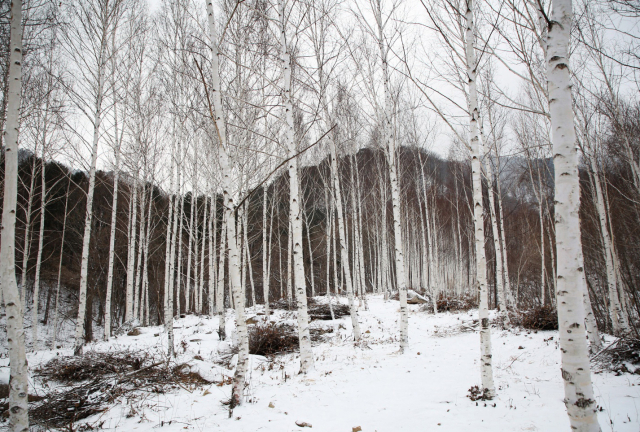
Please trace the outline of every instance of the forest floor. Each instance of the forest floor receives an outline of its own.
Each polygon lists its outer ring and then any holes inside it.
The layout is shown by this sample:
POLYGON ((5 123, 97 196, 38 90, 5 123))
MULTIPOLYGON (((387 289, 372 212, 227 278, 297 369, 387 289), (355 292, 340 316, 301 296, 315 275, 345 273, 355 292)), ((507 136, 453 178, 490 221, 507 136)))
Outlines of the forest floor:
MULTIPOLYGON (((108 409, 77 423, 119 431, 273 431, 282 432, 306 430, 305 422, 315 431, 351 432, 360 427, 363 432, 412 431, 569 431, 569 423, 564 406, 557 332, 492 328, 493 367, 497 396, 493 401, 471 401, 467 396, 469 388, 480 383, 479 356, 479 334, 473 329, 478 311, 432 314, 420 310, 419 305, 410 305, 409 325, 410 343, 407 353, 398 353, 398 301, 385 302, 380 296, 370 296, 369 311, 359 310, 364 343, 356 347, 350 339, 351 327, 349 316, 333 321, 313 321, 311 326, 334 329, 314 345, 315 371, 299 376, 299 356, 294 353, 267 358, 253 355, 246 394, 248 402, 234 410, 232 417, 222 401, 230 398, 232 370, 220 362, 230 345, 217 339, 218 318, 189 316, 175 321, 175 337, 179 363, 185 363, 213 384, 196 387, 185 385, 162 394, 141 390, 114 399, 108 409)), ((617 375, 604 371, 593 375, 599 418, 603 431, 636 432, 640 429, 640 376, 628 374, 617 375)), ((87 346, 86 351, 100 352, 129 350, 136 352, 144 351, 158 358, 166 349, 166 339, 161 327, 146 327, 136 336, 122 336, 87 346)), ((30 352, 28 359, 32 371, 53 358, 70 355, 70 349, 30 352)), ((36 394, 52 391, 53 381, 44 382, 36 376, 32 380, 36 394)), ((295 312, 276 310, 271 320, 295 323, 295 312)), ((0 382, 8 378, 8 359, 0 359, 0 382)), ((227 332, 233 329, 233 315, 230 310, 227 319, 227 332)), ((248 319, 263 309, 248 308, 248 319)))

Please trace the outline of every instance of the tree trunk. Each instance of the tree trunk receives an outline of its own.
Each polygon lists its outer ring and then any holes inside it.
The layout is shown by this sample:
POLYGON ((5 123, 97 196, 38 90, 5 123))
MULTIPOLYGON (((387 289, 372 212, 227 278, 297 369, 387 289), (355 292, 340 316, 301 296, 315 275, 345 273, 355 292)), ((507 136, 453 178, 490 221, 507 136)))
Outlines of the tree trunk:
POLYGON ((466 59, 469 91, 470 138, 472 154, 473 215, 474 219, 477 285, 480 299, 479 309, 481 349, 481 371, 482 387, 486 396, 493 397, 495 393, 492 368, 491 340, 488 309, 488 296, 486 270, 485 243, 483 209, 483 200, 481 174, 481 144, 479 140, 479 112, 477 102, 476 69, 473 10, 473 0, 467 0, 465 41, 466 45, 466 59))
POLYGON ((558 257, 557 302, 563 379, 565 391, 565 401, 572 429, 581 432, 597 432, 601 430, 598 423, 591 377, 586 337, 583 298, 585 287, 579 217, 580 193, 578 171, 578 160, 572 107, 571 82, 569 67, 569 47, 572 18, 572 0, 554 0, 547 42, 547 75, 549 94, 555 174, 555 220, 558 257))
POLYGON ((265 316, 268 322, 270 316, 269 299, 269 286, 268 269, 267 256, 268 252, 267 225, 267 186, 263 185, 263 202, 262 235, 262 272, 263 294, 263 299, 265 307, 265 316))
POLYGON ((284 69, 283 105, 285 109, 286 123, 286 135, 287 153, 289 158, 288 165, 290 194, 289 199, 289 217, 291 230, 290 234, 293 253, 294 281, 296 295, 298 332, 300 349, 301 373, 306 373, 313 369, 314 362, 309 330, 309 321, 307 309, 307 300, 302 241, 302 226, 300 204, 298 173, 297 147, 294 138, 294 127, 292 93, 291 87, 292 81, 291 58, 287 42, 286 29, 285 0, 278 0, 278 6, 281 36, 280 37, 281 59, 284 69))
POLYGON ((226 132, 222 118, 222 106, 220 80, 218 39, 215 28, 214 11, 212 1, 207 0, 207 9, 212 51, 212 85, 213 97, 212 118, 218 137, 218 153, 222 174, 223 200, 225 211, 226 228, 228 241, 229 259, 229 278, 230 288, 235 298, 236 323, 239 345, 238 356, 230 404, 230 409, 243 403, 243 394, 249 363, 248 335, 244 309, 244 301, 240 284, 239 258, 237 244, 234 197, 232 191, 232 178, 233 168, 230 163, 226 138, 226 132))
POLYGON ((135 268, 137 228, 138 198, 138 184, 137 171, 133 183, 133 196, 130 195, 131 202, 130 205, 130 225, 128 247, 127 271, 126 288, 126 298, 125 321, 130 323, 134 318, 134 288, 135 268))
POLYGON ((89 255, 93 212, 93 201, 95 185, 95 179, 99 140, 100 136, 100 129, 102 118, 102 107, 104 88, 104 73, 106 53, 106 37, 103 36, 98 59, 97 84, 97 88, 94 119, 93 122, 93 136, 91 162, 87 195, 85 221, 82 250, 78 310, 78 314, 76 322, 74 355, 78 356, 82 355, 85 329, 84 327, 86 310, 89 255))
MULTIPOLYGON (((32 333, 33 349, 38 350, 38 309, 39 303, 40 275, 43 249, 46 205, 46 179, 45 170, 46 166, 45 157, 46 157, 45 153, 46 145, 45 136, 43 136, 41 160, 41 194, 40 217, 38 245, 34 283, 33 299, 32 318, 32 333)), ((45 122, 45 134, 46 132, 46 120, 45 122)))
POLYGON ((400 351, 404 352, 408 347, 408 322, 407 291, 405 277, 405 270, 401 221, 401 208, 399 184, 397 173, 395 139, 393 116, 394 107, 392 102, 387 59, 389 48, 384 41, 381 1, 377 0, 377 7, 375 14, 378 30, 377 40, 381 56, 385 99, 384 106, 384 132, 386 144, 385 151, 389 173, 389 180, 391 188, 395 251, 395 279, 399 293, 400 309, 400 351))
POLYGON ((66 230, 68 211, 67 213, 68 208, 69 192, 71 181, 67 180, 67 188, 65 196, 65 207, 63 219, 63 224, 61 244, 60 251, 58 271, 56 289, 56 294, 54 316, 54 326, 52 342, 51 348, 56 350, 56 342, 58 327, 59 305, 59 298, 61 282, 62 265, 64 254, 64 245, 66 230))
MULTIPOLYGON (((115 256, 115 242, 117 218, 117 212, 120 169, 120 154, 121 142, 119 139, 116 143, 115 168, 113 190, 112 207, 110 233, 109 254, 108 271, 105 304, 104 333, 104 340, 108 341, 111 335, 111 310, 113 283, 114 266, 115 256)), ((115 117, 116 139, 117 139, 117 109, 115 117)))
POLYGON ((2 214, 0 259, 1 283, 6 311, 6 321, 10 366, 9 397, 9 430, 16 432, 29 432, 28 409, 28 367, 25 351, 25 336, 23 327, 24 311, 15 275, 15 236, 18 178, 18 138, 22 80, 22 0, 13 0, 11 4, 9 72, 4 140, 5 148, 5 162, 3 210, 2 214))
POLYGON ((33 210, 33 200, 35 184, 36 166, 36 158, 33 157, 30 176, 30 184, 28 194, 27 208, 25 214, 25 227, 22 258, 21 279, 21 302, 26 307, 26 297, 28 270, 28 263, 30 255, 31 239, 32 232, 31 227, 31 221, 33 210))

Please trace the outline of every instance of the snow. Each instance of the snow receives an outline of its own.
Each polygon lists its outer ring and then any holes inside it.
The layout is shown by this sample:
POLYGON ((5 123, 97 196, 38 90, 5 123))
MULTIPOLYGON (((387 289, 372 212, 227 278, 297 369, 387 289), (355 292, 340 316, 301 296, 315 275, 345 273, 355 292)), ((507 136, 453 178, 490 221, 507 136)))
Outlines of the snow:
MULTIPOLYGON (((295 422, 311 424, 314 431, 349 431, 358 426, 365 432, 438 430, 446 431, 569 431, 569 423, 564 406, 557 332, 533 332, 492 328, 494 370, 497 398, 489 402, 473 402, 466 397, 469 387, 480 384, 480 337, 472 328, 478 312, 432 314, 420 311, 420 305, 410 305, 409 325, 410 343, 407 353, 399 354, 398 301, 384 302, 381 296, 370 296, 369 311, 359 310, 364 343, 356 347, 350 339, 351 329, 349 316, 333 321, 313 321, 312 326, 332 326, 336 331, 327 335, 327 341, 314 345, 315 370, 306 376, 298 374, 299 359, 297 354, 278 356, 274 359, 252 355, 247 402, 234 410, 232 418, 221 401, 230 398, 231 385, 214 385, 191 392, 183 388, 167 394, 146 394, 138 398, 118 401, 107 411, 87 419, 86 423, 101 424, 104 429, 122 431, 183 430, 236 432, 245 431, 298 431, 308 429, 297 426, 295 422)), ((218 342, 216 318, 188 316, 175 321, 176 349, 181 362, 186 361, 206 379, 219 381, 233 375, 233 371, 212 362, 229 348, 228 342, 218 342)), ((604 372, 593 375, 597 403, 603 408, 598 417, 604 431, 638 431, 640 426, 638 403, 640 395, 640 376, 604 372)), ((166 339, 161 327, 142 328, 140 336, 124 336, 86 346, 86 350, 166 350, 166 339)), ((29 362, 32 368, 58 355, 71 355, 70 350, 30 352, 29 362)), ((294 313, 277 310, 271 320, 295 322, 294 313)), ((227 332, 233 331, 233 313, 227 313, 227 332)), ((247 318, 253 316, 263 308, 248 308, 247 318)), ((0 366, 7 366, 7 359, 1 359, 0 366)))

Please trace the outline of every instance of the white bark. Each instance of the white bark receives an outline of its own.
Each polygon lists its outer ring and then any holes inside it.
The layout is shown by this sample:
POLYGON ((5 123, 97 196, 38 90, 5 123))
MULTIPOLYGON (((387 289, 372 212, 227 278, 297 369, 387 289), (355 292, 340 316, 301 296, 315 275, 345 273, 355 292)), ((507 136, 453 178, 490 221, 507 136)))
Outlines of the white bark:
POLYGON ((129 205, 129 218, 127 267, 126 290, 125 322, 133 321, 134 301, 134 292, 133 288, 134 280, 135 250, 136 246, 137 226, 137 192, 138 188, 137 181, 137 172, 130 190, 133 188, 133 195, 129 195, 130 202, 129 205))
POLYGON ((496 156, 498 163, 498 171, 496 174, 496 183, 498 203, 498 219, 500 227, 501 239, 500 245, 503 262, 504 288, 507 302, 504 304, 508 307, 509 302, 513 302, 512 307, 516 308, 517 306, 513 300, 511 292, 511 285, 509 271, 507 251, 508 251, 507 244, 507 240, 504 222, 504 214, 502 204, 502 200, 500 176, 500 156, 496 150, 496 156))
MULTIPOLYGON (((169 276, 166 293, 164 314, 165 318, 165 330, 167 333, 167 354, 170 359, 175 355, 173 324, 174 312, 174 290, 175 272, 176 252, 178 232, 178 219, 180 216, 177 210, 177 201, 180 197, 182 193, 181 172, 181 162, 176 163, 177 186, 176 190, 171 189, 173 212, 173 218, 170 236, 170 254, 168 266, 169 268, 169 276)), ((178 150, 177 155, 181 155, 181 144, 178 139, 177 144, 178 150)), ((175 159, 177 154, 174 151, 173 156, 175 159)))
POLYGON ((293 301, 292 284, 292 229, 290 219, 289 224, 287 240, 287 268, 286 289, 287 287, 286 294, 288 303, 292 304, 293 301))
POLYGON ((396 282, 399 293, 400 309, 400 351, 404 352, 408 346, 408 319, 407 294, 401 222, 400 193, 397 173, 395 139, 393 116, 394 109, 391 94, 387 56, 389 49, 384 40, 381 0, 377 0, 375 14, 378 31, 377 40, 381 56, 385 98, 384 107, 384 137, 386 146, 385 151, 389 173, 389 179, 391 187, 396 266, 395 270, 396 282))
POLYGON ((325 183, 324 191, 325 201, 325 242, 326 264, 326 291, 325 293, 328 297, 330 294, 330 274, 331 252, 331 243, 333 220, 333 210, 332 203, 330 203, 330 196, 328 193, 328 188, 325 183))
MULTIPOLYGON (((428 204, 427 187, 424 171, 424 167, 421 154, 419 153, 420 174, 423 186, 423 197, 425 209, 425 220, 422 224, 423 230, 424 232, 424 225, 426 225, 426 249, 423 255, 428 256, 428 263, 427 263, 429 287, 432 293, 433 310, 437 315, 437 298, 438 294, 437 285, 435 279, 435 271, 434 266, 435 262, 434 257, 434 251, 432 237, 431 226, 429 218, 430 213, 428 204)), ((422 209, 420 213, 422 218, 422 209)))
POLYGON ((209 207, 210 208, 209 225, 209 265, 208 272, 209 276, 208 283, 208 316, 213 317, 215 312, 214 307, 214 300, 216 276, 217 274, 215 270, 216 252, 216 238, 215 231, 217 228, 216 224, 217 210, 217 201, 215 193, 211 192, 211 199, 212 202, 209 207))
MULTIPOLYGON (((488 185, 488 189, 490 209, 490 214, 496 262, 496 285, 498 297, 498 310, 502 312, 507 312, 507 306, 503 282, 504 277, 502 251, 497 218, 495 210, 495 201, 493 188, 494 184, 493 179, 493 171, 490 150, 490 146, 487 150, 485 159, 486 175, 488 185)), ((508 314, 505 315, 508 321, 508 314)))
POLYGON ((481 176, 481 144, 479 138, 479 114, 477 98, 475 44, 473 10, 473 0, 467 0, 466 7, 466 22, 465 45, 469 98, 470 134, 472 153, 473 217, 474 215, 476 264, 477 283, 480 300, 479 309, 481 348, 481 373, 482 385, 485 395, 491 397, 495 396, 492 368, 491 339, 488 310, 488 292, 487 287, 484 226, 482 185, 481 176))
POLYGON ((298 174, 298 161, 296 155, 297 150, 294 138, 294 129, 293 114, 291 57, 287 41, 286 30, 285 0, 278 0, 278 7, 280 30, 281 59, 284 69, 284 84, 282 96, 286 119, 286 129, 285 138, 287 146, 287 154, 290 159, 288 165, 290 193, 289 200, 289 217, 291 229, 290 234, 293 252, 294 282, 296 295, 298 332, 300 349, 301 373, 306 373, 313 369, 314 362, 309 330, 309 320, 307 310, 306 284, 304 270, 302 239, 302 226, 298 174))
POLYGON ((249 277, 251 292, 251 298, 252 302, 251 305, 256 306, 255 287, 253 275, 253 269, 251 259, 251 255, 249 246, 248 233, 248 204, 244 204, 246 208, 244 218, 244 229, 243 227, 244 235, 244 241, 246 254, 247 270, 249 277))
POLYGON ((111 309, 113 282, 114 265, 115 257, 115 242, 117 218, 117 212, 120 169, 121 141, 117 136, 117 108, 115 114, 116 143, 115 166, 111 220, 110 232, 109 255, 107 283, 106 291, 105 306, 104 331, 104 340, 108 341, 111 335, 111 309))
POLYGON ((24 309, 22 305, 15 275, 15 237, 18 178, 18 142, 20 103, 22 79, 22 0, 13 0, 11 4, 9 71, 5 127, 4 135, 5 151, 4 191, 1 232, 0 267, 1 283, 5 304, 7 335, 10 365, 9 398, 9 429, 13 432, 29 432, 28 412, 28 367, 25 351, 25 336, 23 326, 24 309))
MULTIPOLYGON (((188 285, 183 283, 182 278, 182 266, 183 242, 182 240, 184 224, 184 193, 180 193, 180 202, 178 214, 180 219, 179 223, 178 232, 178 250, 177 273, 177 279, 175 302, 176 300, 176 311, 179 316, 182 310, 181 305, 181 289, 184 285, 184 290, 186 293, 188 285)), ((186 306, 185 311, 186 313, 186 306)))
POLYGON ((310 273, 311 295, 313 297, 315 297, 315 291, 314 268, 314 262, 312 246, 311 231, 311 225, 303 205, 303 209, 302 209, 304 217, 304 221, 307 228, 307 241, 310 263, 310 273))
MULTIPOLYGON (((188 244, 187 261, 186 279, 185 286, 185 312, 191 312, 191 285, 192 287, 191 279, 192 257, 194 230, 194 215, 195 211, 194 200, 194 195, 192 192, 190 203, 189 236, 188 244)), ((194 295, 195 298, 195 292, 194 295)))
POLYGON ((139 316, 141 317, 144 326, 148 326, 149 322, 149 305, 148 301, 149 287, 149 277, 148 273, 149 253, 150 236, 151 226, 151 218, 152 214, 151 212, 154 200, 153 199, 153 187, 149 194, 149 198, 146 229, 144 241, 144 252, 142 288, 142 295, 144 299, 144 305, 141 299, 139 316))
POLYGON ((199 229, 198 198, 198 191, 197 187, 198 181, 196 176, 196 185, 194 189, 194 198, 192 210, 194 213, 195 222, 194 229, 194 250, 193 254, 194 276, 193 284, 194 300, 194 312, 199 313, 201 300, 200 298, 199 285, 198 283, 199 279, 199 229))
POLYGON ((243 395, 246 376, 249 364, 249 357, 248 336, 240 277, 239 258, 237 243, 234 197, 232 191, 232 177, 233 168, 229 161, 228 149, 225 126, 222 116, 222 106, 220 80, 218 38, 216 32, 213 6, 212 1, 208 0, 207 4, 208 20, 212 51, 212 87, 213 99, 212 118, 218 137, 219 161, 222 173, 223 200, 224 206, 229 256, 229 277, 230 287, 234 298, 236 317, 236 324, 239 346, 238 356, 230 404, 231 409, 243 403, 243 395))
POLYGON ((565 392, 565 401, 572 430, 580 432, 597 432, 601 430, 598 422, 591 378, 584 319, 583 297, 585 290, 585 281, 579 219, 580 193, 578 170, 578 159, 572 107, 571 82, 569 67, 569 47, 572 18, 572 0, 554 0, 547 42, 547 73, 550 107, 555 174, 555 220, 558 255, 557 301, 562 369, 565 392))
POLYGON ((65 198, 65 206, 63 220, 63 224, 61 244, 56 288, 55 310, 54 315, 54 326, 52 342, 51 348, 56 350, 56 341, 58 329, 59 305, 59 298, 61 282, 62 263, 64 255, 64 246, 66 230, 67 218, 68 214, 67 212, 68 208, 69 192, 71 181, 67 179, 67 188, 65 198))
POLYGON ((136 266, 134 286, 134 301, 133 318, 139 320, 139 313, 140 293, 142 289, 140 285, 142 274, 141 276, 142 259, 144 239, 146 219, 144 218, 145 212, 146 179, 145 177, 142 190, 142 196, 140 200, 140 230, 138 236, 139 240, 138 253, 136 261, 136 266))
POLYGON ((32 164, 30 178, 30 185, 28 193, 28 197, 27 208, 25 214, 25 227, 22 258, 21 279, 21 301, 26 307, 26 296, 28 268, 28 263, 30 255, 31 239, 32 232, 31 227, 31 221, 33 210, 33 200, 35 183, 36 167, 36 160, 34 156, 32 164))
POLYGON ((223 217, 221 229, 221 233, 220 254, 218 280, 216 295, 216 309, 219 319, 219 327, 218 331, 219 339, 223 341, 226 337, 226 319, 225 315, 226 311, 225 304, 225 285, 224 281, 225 277, 225 254, 227 249, 226 242, 227 244, 226 213, 223 217))
MULTIPOLYGON (((33 296, 32 319, 32 333, 33 349, 38 350, 38 311, 39 301, 40 279, 40 273, 42 261, 44 234, 45 218, 47 194, 46 187, 46 175, 45 171, 46 163, 45 159, 46 157, 45 153, 46 145, 45 136, 43 136, 41 160, 41 194, 40 217, 38 247, 37 254, 33 296)), ((46 133, 46 119, 45 121, 45 135, 46 133)))
POLYGON ((205 195, 204 200, 203 218, 202 229, 202 240, 200 256, 200 270, 198 286, 198 297, 199 301, 197 313, 203 313, 204 293, 204 279, 205 259, 205 255, 207 240, 207 232, 206 230, 208 222, 208 210, 207 212, 208 201, 205 195))
MULTIPOLYGON (((341 262, 350 310, 350 314, 353 328, 353 336, 355 341, 359 343, 361 336, 357 308, 354 299, 354 291, 352 283, 352 276, 349 261, 349 255, 346 242, 346 231, 342 201, 341 187, 339 177, 339 173, 337 161, 337 153, 335 141, 336 138, 334 134, 329 141, 330 152, 331 174, 333 185, 334 198, 333 203, 335 203, 338 226, 338 231, 340 250, 341 262)), ((336 292, 337 290, 337 280, 336 282, 336 292)))
POLYGON ((585 291, 583 295, 583 301, 585 309, 586 316, 585 317, 585 322, 587 335, 590 343, 590 353, 594 354, 602 349, 602 342, 597 325, 593 311, 588 288, 585 283, 585 291))
POLYGON ((609 301, 609 313, 612 324, 613 334, 618 335, 629 332, 629 328, 626 317, 622 310, 618 293, 617 280, 614 266, 612 248, 612 243, 608 228, 606 212, 604 202, 604 198, 600 181, 600 177, 595 159, 595 154, 590 159, 591 168, 593 179, 592 185, 595 190, 595 195, 596 209, 600 226, 601 238, 603 246, 603 254, 605 259, 605 263, 609 301))
POLYGON ((262 272, 263 294, 263 299, 265 307, 265 314, 267 321, 270 317, 269 298, 269 288, 268 267, 267 256, 268 252, 267 225, 267 185, 263 185, 263 207, 262 230, 262 272))
POLYGON ((381 282, 385 300, 389 299, 389 294, 392 289, 390 282, 389 269, 388 247, 387 226, 388 228, 387 219, 387 197, 386 178, 382 179, 382 170, 380 170, 380 196, 382 212, 381 213, 381 248, 381 282))
POLYGON ((93 121, 93 134, 91 160, 86 206, 85 221, 81 261, 81 267, 78 310, 78 314, 76 323, 74 355, 82 355, 85 332, 86 299, 88 276, 88 266, 92 219, 93 215, 93 200, 95 185, 95 179, 99 140, 102 117, 102 105, 104 93, 105 67, 107 54, 106 39, 107 26, 103 25, 103 35, 98 57, 97 83, 97 87, 94 118, 93 121))

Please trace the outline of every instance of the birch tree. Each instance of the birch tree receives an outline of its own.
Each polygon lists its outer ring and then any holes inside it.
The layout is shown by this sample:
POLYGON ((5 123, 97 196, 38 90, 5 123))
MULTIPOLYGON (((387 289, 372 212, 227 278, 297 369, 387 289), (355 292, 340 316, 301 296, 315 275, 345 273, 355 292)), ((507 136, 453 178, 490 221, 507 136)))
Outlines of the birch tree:
MULTIPOLYGON (((235 202, 232 180, 233 170, 228 154, 229 148, 226 138, 226 129, 223 117, 220 78, 220 41, 217 34, 212 0, 207 0, 207 7, 209 34, 212 53, 211 65, 212 69, 212 77, 211 94, 207 91, 211 119, 214 125, 218 148, 219 163, 221 168, 223 195, 224 215, 226 226, 227 243, 226 248, 229 252, 229 283, 234 300, 236 315, 236 326, 238 335, 239 349, 230 404, 230 410, 243 403, 243 395, 246 377, 249 365, 249 358, 248 335, 245 317, 245 303, 242 297, 242 291, 240 276, 240 258, 238 250, 238 241, 236 233, 235 202)), ((224 242, 222 242, 221 250, 225 249, 224 242)), ((219 317, 224 320, 224 313, 219 317)))
POLYGON ((81 74, 81 85, 76 89, 68 88, 69 93, 76 106, 90 121, 92 137, 89 142, 76 130, 75 136, 90 147, 90 157, 84 231, 83 236, 79 293, 78 312, 76 324, 74 355, 81 355, 84 343, 89 259, 89 251, 93 214, 93 201, 99 142, 101 135, 101 126, 104 114, 103 102, 107 91, 107 69, 112 53, 109 48, 110 36, 116 30, 120 16, 123 12, 124 0, 93 0, 89 3, 81 2, 70 5, 67 12, 73 19, 73 23, 64 34, 64 46, 68 54, 75 59, 76 68, 81 74), (93 105, 85 103, 85 96, 92 99, 93 105), (86 62, 80 56, 87 56, 91 60, 86 62))
POLYGON ((547 75, 555 171, 555 221, 558 255, 557 303, 563 380, 565 391, 565 403, 572 429, 581 432, 597 432, 601 430, 598 421, 591 377, 585 326, 585 314, 583 305, 584 279, 579 213, 580 197, 574 116, 572 109, 571 80, 569 65, 569 47, 572 18, 572 2, 568 0, 553 0, 551 16, 547 20, 548 29, 547 46, 547 75))
MULTIPOLYGON (((387 164, 391 193, 395 255, 395 278, 398 291, 400 304, 400 351, 404 352, 408 346, 408 322, 407 291, 405 273, 401 216, 401 208, 396 149, 396 138, 394 120, 394 103, 392 97, 388 60, 390 49, 389 43, 385 32, 385 27, 390 17, 383 17, 383 9, 382 0, 370 0, 377 27, 371 31, 378 45, 383 77, 384 100, 383 111, 381 117, 383 122, 384 150, 387 164)), ((398 6, 393 4, 394 9, 398 6)))
POLYGON ((5 162, 3 208, 1 231, 0 258, 1 284, 6 311, 7 323, 7 335, 10 364, 9 399, 9 429, 14 432, 25 432, 29 431, 28 406, 28 367, 25 351, 25 336, 23 327, 24 309, 20 296, 15 275, 15 238, 18 172, 18 142, 22 79, 22 0, 13 0, 11 4, 10 56, 9 61, 7 106, 4 128, 5 162))
POLYGON ((313 367, 314 363, 309 330, 309 322, 307 306, 306 284, 304 270, 302 235, 302 217, 300 205, 297 152, 296 143, 294 138, 292 80, 292 63, 289 42, 287 35, 287 20, 288 12, 285 0, 278 0, 278 16, 280 36, 281 61, 284 68, 283 75, 282 103, 284 107, 286 124, 285 131, 285 138, 288 160, 289 183, 290 187, 289 206, 290 236, 292 244, 294 270, 293 275, 297 307, 297 317, 300 349, 301 373, 308 373, 313 367))

